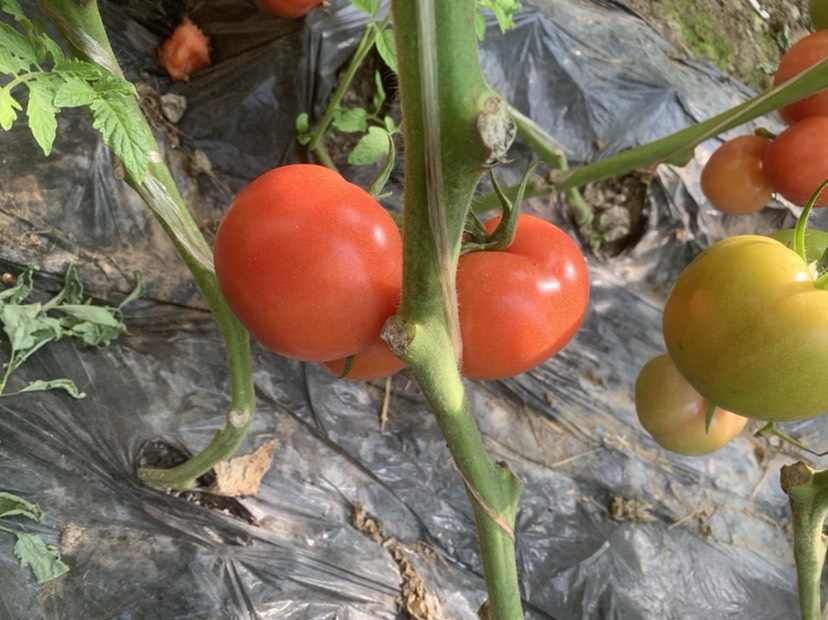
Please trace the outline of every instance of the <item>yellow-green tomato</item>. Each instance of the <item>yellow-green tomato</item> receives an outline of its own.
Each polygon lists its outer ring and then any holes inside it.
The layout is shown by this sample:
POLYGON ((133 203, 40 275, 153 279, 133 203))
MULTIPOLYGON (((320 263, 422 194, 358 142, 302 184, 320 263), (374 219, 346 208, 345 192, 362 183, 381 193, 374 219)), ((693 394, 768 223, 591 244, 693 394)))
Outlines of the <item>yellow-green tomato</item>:
POLYGON ((678 370, 700 394, 725 409, 750 418, 772 421, 794 420, 812 417, 828 411, 828 292, 816 287, 805 261, 781 243, 766 236, 741 235, 722 240, 707 248, 686 267, 673 286, 663 312, 663 334, 667 349, 678 370))
POLYGON ((716 407, 708 429, 705 424, 708 401, 696 391, 678 371, 667 352, 650 359, 640 370, 635 387, 635 406, 640 423, 660 446, 677 453, 690 456, 704 455, 715 451, 724 446, 742 431, 748 419, 716 407))

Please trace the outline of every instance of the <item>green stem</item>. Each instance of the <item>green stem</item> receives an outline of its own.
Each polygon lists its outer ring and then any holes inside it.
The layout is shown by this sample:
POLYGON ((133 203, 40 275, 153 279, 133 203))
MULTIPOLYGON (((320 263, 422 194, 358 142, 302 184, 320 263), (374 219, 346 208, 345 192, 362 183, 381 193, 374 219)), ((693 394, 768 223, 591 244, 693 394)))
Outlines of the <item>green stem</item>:
POLYGON ((794 547, 801 615, 802 620, 819 620, 823 619, 820 598, 820 588, 822 571, 828 546, 823 536, 823 527, 828 511, 828 471, 816 471, 803 463, 800 462, 782 467, 780 482, 783 489, 789 497, 793 517, 794 547))
POLYGON ((784 105, 828 87, 828 58, 809 68, 790 80, 745 102, 702 122, 683 129, 663 138, 564 173, 556 184, 559 190, 565 190, 666 162, 681 165, 691 158, 693 149, 702 142, 768 113, 784 105))
MULTIPOLYGON (((511 112, 517 126, 517 137, 533 149, 548 166, 553 170, 565 173, 569 171, 568 162, 561 146, 544 130, 535 123, 531 118, 527 117, 512 107, 511 112)), ((585 201, 576 187, 572 187, 563 191, 565 200, 572 211, 575 223, 584 231, 593 220, 593 210, 585 201)))
POLYGON ((322 117, 309 136, 308 148, 322 165, 332 169, 337 169, 323 142, 324 137, 331 124, 345 94, 365 58, 374 46, 377 38, 388 23, 390 16, 390 12, 379 24, 375 24, 373 15, 366 27, 349 64, 322 117))
MULTIPOLYGON (((126 180, 134 188, 154 214, 191 272, 219 326, 225 344, 231 380, 231 399, 226 426, 218 431, 212 441, 204 450, 182 465, 166 470, 145 469, 138 472, 141 479, 153 486, 185 488, 191 487, 196 479, 220 461, 229 458, 239 446, 253 417, 255 406, 249 336, 230 310, 222 296, 212 266, 212 252, 180 195, 171 174, 162 159, 156 143, 148 130, 151 163, 143 179, 127 176, 126 180)), ((117 75, 122 74, 106 33, 96 2, 71 0, 37 0, 43 11, 57 27, 75 54, 99 65, 117 75)), ((145 121, 136 99, 130 102, 135 118, 145 121)))
POLYGON ((523 617, 516 566, 513 529, 521 483, 505 466, 491 462, 468 403, 458 365, 460 346, 457 326, 454 278, 465 220, 473 193, 493 146, 484 142, 478 130, 478 119, 496 98, 481 75, 474 32, 475 0, 391 0, 394 23, 408 26, 395 29, 405 148, 405 173, 403 237, 403 291, 399 313, 390 319, 383 333, 393 349, 406 360, 430 405, 465 484, 476 520, 485 583, 490 597, 487 603, 489 617, 495 620, 517 620, 523 617))

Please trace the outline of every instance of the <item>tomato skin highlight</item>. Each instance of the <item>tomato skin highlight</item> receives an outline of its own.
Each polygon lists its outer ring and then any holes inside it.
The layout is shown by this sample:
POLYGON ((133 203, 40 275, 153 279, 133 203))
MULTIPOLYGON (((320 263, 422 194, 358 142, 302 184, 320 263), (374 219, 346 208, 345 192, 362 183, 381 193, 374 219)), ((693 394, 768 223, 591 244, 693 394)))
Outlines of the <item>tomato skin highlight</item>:
POLYGON ((741 235, 719 241, 705 250, 684 269, 672 288, 663 312, 663 334, 667 350, 679 371, 700 394, 728 411, 751 418, 768 421, 783 421, 810 418, 828 411, 828 383, 823 376, 828 365, 828 292, 816 287, 806 263, 794 252, 772 238, 755 235, 741 235))
POLYGON ((650 359, 640 371, 635 384, 635 403, 637 416, 642 426, 660 446, 673 452, 688 456, 698 456, 714 452, 728 443, 741 432, 747 422, 746 418, 716 407, 708 430, 705 424, 708 401, 697 392, 678 371, 667 352, 650 359))
MULTIPOLYGON (((778 85, 792 78, 818 62, 828 57, 828 31, 818 30, 795 42, 782 56, 773 79, 773 86, 778 85)), ((828 89, 824 89, 805 98, 783 106, 778 111, 782 119, 789 125, 806 118, 814 116, 828 116, 828 89)))
POLYGON ((745 135, 731 139, 721 145, 711 156, 704 167, 700 179, 701 189, 713 206, 721 212, 732 215, 743 215, 753 213, 765 206, 770 200, 774 191, 763 172, 763 157, 771 142, 765 138, 754 135, 745 135))
MULTIPOLYGON (((552 224, 534 216, 521 214, 513 242, 506 250, 473 252, 462 255, 458 263, 457 286, 460 326, 463 343, 462 374, 471 379, 491 380, 514 376, 535 367, 559 351, 572 339, 584 318, 589 299, 589 275, 587 266, 579 247, 561 230, 552 224)), ((495 229, 500 217, 486 221, 485 226, 490 233, 495 229)))
POLYGON ((190 76, 211 66, 210 51, 210 39, 186 16, 170 36, 158 49, 158 58, 160 63, 174 81, 188 80, 190 76))
POLYGON ((284 19, 297 19, 307 14, 322 4, 324 0, 257 0, 258 4, 270 12, 284 19))
MULTIPOLYGON (((803 206, 824 180, 828 179, 828 116, 813 116, 799 121, 785 129, 771 143, 765 152, 763 163, 764 174, 774 190, 796 205, 803 206)), ((814 204, 815 208, 828 206, 828 191, 823 190, 814 204)))
POLYGON ((276 168, 255 179, 236 196, 220 224, 213 251, 216 276, 227 303, 253 337, 265 347, 287 357, 305 361, 329 361, 359 353, 375 343, 386 319, 394 313, 399 303, 402 275, 402 250, 400 233, 393 219, 367 192, 323 166, 296 164, 276 168))

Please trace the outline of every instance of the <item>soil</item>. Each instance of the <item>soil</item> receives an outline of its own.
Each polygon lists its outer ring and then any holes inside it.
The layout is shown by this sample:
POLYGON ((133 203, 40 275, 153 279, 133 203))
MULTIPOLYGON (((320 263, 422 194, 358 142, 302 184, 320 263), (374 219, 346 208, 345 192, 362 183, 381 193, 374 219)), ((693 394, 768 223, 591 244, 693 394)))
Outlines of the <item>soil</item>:
POLYGON ((808 32, 811 27, 808 11, 808 0, 625 0, 624 4, 643 16, 666 36, 671 42, 688 56, 707 60, 729 74, 760 91, 765 89, 770 85, 774 68, 785 49, 808 32))

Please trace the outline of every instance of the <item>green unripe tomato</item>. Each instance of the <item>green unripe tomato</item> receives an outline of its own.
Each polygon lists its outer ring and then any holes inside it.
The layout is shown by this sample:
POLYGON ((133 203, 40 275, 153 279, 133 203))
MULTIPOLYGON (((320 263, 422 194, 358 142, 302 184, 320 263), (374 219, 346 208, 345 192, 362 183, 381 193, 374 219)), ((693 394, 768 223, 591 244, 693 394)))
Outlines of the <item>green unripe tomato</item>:
POLYGON ((810 0, 809 5, 809 12, 812 23, 815 29, 819 30, 828 28, 828 0, 810 0))
POLYGON ((663 333, 668 352, 679 371, 700 394, 720 407, 743 416, 763 420, 782 421, 810 418, 828 411, 828 382, 825 375, 828 364, 828 292, 816 287, 808 266, 801 257, 774 239, 756 235, 741 235, 719 241, 704 251, 687 266, 675 283, 666 303, 663 316, 663 333))
POLYGON ((696 391, 678 371, 666 352, 649 360, 640 370, 635 386, 635 403, 637 416, 641 424, 659 445, 671 451, 688 456, 696 456, 711 453, 724 446, 740 433, 747 423, 747 419, 717 407, 714 412, 708 429, 705 423, 708 401, 696 391))

